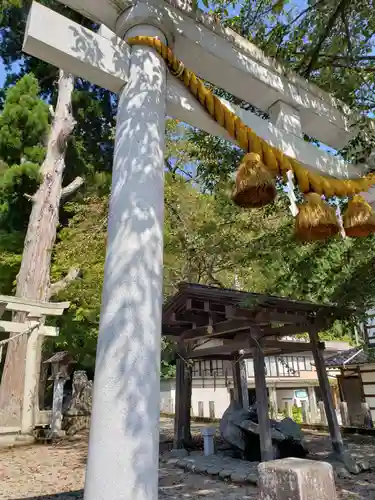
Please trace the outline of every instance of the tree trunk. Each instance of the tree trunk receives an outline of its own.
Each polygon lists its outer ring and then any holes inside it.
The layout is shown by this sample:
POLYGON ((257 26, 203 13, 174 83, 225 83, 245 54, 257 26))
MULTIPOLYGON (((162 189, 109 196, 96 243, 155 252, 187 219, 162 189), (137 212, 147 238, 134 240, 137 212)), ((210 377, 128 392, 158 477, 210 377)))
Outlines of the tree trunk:
MULTIPOLYGON (((74 87, 74 77, 60 69, 58 87, 58 99, 48 142, 45 160, 41 168, 42 180, 40 187, 32 198, 32 208, 25 240, 21 266, 17 279, 16 296, 31 300, 48 301, 50 294, 50 274, 51 256, 56 237, 57 226, 59 221, 59 211, 62 189, 62 179, 65 166, 65 155, 67 140, 73 129, 75 124, 72 114, 72 94, 74 87)), ((25 361, 27 342, 27 334, 9 342, 7 351, 0 389, 0 426, 20 426, 21 422, 25 369, 25 361)))

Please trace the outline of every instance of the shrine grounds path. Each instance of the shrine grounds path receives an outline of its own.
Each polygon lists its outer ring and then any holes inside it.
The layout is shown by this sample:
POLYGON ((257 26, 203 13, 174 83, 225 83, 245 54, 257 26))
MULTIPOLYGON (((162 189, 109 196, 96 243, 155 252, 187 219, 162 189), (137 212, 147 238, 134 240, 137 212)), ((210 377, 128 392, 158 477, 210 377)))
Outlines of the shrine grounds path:
MULTIPOLYGON (((71 500, 83 498, 84 475, 87 452, 87 432, 79 436, 50 445, 38 444, 31 446, 0 450, 0 500, 71 500)), ((187 472, 161 462, 160 467, 160 480, 159 499, 166 500, 258 500, 258 491, 256 487, 235 485, 208 477, 187 472)), ((339 500, 375 500, 375 472, 369 472, 347 479, 338 478, 336 481, 339 500)), ((346 441, 348 449, 359 458, 367 459, 375 469, 375 439, 367 436, 350 436, 346 441)), ((312 433, 306 436, 310 450, 316 456, 326 456, 330 450, 330 443, 327 435, 312 433)), ((172 437, 173 422, 163 418, 161 422, 161 435, 164 442, 172 437)), ((194 424, 194 431, 198 432, 203 424, 194 424)), ((166 449, 166 445, 161 445, 161 453, 166 449)))

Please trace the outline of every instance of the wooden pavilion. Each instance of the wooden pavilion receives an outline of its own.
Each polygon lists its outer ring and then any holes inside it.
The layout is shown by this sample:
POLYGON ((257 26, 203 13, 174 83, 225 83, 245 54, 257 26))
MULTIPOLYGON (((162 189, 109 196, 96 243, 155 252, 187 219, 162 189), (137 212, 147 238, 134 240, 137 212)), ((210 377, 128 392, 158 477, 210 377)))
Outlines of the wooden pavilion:
POLYGON ((323 355, 324 343, 319 341, 319 332, 328 329, 336 319, 348 319, 356 311, 328 305, 322 305, 253 293, 188 283, 184 283, 179 286, 178 292, 165 303, 163 310, 163 334, 175 341, 177 357, 176 365, 175 446, 180 448, 190 441, 190 416, 192 381, 192 360, 232 360, 235 398, 242 403, 242 387, 247 387, 247 382, 241 381, 241 360, 253 357, 262 461, 273 460, 273 453, 270 423, 268 413, 268 400, 264 356, 301 352, 308 350, 312 351, 327 417, 328 425, 334 451, 340 459, 344 457, 344 447, 334 407, 323 355), (288 337, 308 332, 309 342, 284 341, 283 337, 288 337))

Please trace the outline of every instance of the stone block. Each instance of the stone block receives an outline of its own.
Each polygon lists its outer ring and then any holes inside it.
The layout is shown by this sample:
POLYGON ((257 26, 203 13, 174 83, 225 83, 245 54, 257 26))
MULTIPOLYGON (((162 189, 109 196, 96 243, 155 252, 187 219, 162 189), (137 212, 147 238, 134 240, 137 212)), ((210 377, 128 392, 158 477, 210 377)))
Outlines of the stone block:
POLYGON ((361 471, 369 471, 371 470, 371 466, 369 462, 365 460, 361 460, 357 462, 357 465, 360 467, 361 471))
POLYGON ((208 466, 203 463, 196 463, 195 466, 195 472, 200 473, 205 473, 208 466))
POLYGON ((336 490, 335 486, 332 466, 328 463, 294 458, 279 460, 261 463, 258 467, 259 476, 260 496, 261 500, 337 500, 336 490))
POLYGON ((235 483, 241 483, 241 484, 246 482, 246 479, 249 473, 243 472, 244 473, 236 471, 231 474, 231 481, 233 481, 235 483))
POLYGON ((328 457, 329 462, 331 462, 336 465, 337 464, 343 464, 346 468, 351 474, 358 474, 362 471, 359 465, 353 457, 346 451, 342 452, 342 453, 338 454, 334 452, 330 453, 328 457))
POLYGON ((169 458, 176 458, 181 459, 187 457, 189 454, 187 450, 183 448, 179 449, 172 449, 168 454, 169 458))
POLYGON ((170 459, 163 457, 163 460, 167 462, 168 464, 173 465, 178 465, 179 459, 177 458, 170 458, 170 459))
POLYGON ((338 478, 345 479, 350 479, 352 476, 350 472, 342 465, 335 467, 335 471, 338 477, 338 478))
POLYGON ((229 480, 231 476, 231 475, 234 471, 230 469, 224 469, 219 472, 219 478, 223 480, 229 480))
POLYGON ((196 472, 196 465, 194 461, 189 461, 186 465, 186 470, 187 470, 191 472, 196 472))
POLYGON ((258 483, 259 478, 258 473, 254 471, 255 472, 250 472, 246 477, 246 483, 251 483, 249 484, 257 485, 258 483))
POLYGON ((219 466, 214 465, 212 466, 207 468, 206 470, 207 474, 214 475, 218 475, 221 470, 221 467, 219 466))
POLYGON ((185 468, 187 465, 188 464, 188 460, 184 459, 180 459, 179 461, 178 459, 177 466, 181 468, 185 468))

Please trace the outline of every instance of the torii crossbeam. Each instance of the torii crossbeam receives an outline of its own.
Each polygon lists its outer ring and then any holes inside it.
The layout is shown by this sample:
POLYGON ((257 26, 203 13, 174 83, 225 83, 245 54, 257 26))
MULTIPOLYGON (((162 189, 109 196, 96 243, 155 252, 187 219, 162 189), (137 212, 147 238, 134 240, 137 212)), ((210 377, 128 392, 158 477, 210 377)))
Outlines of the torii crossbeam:
POLYGON ((85 490, 85 500, 157 500, 158 454, 159 390, 163 263, 163 213, 164 131, 166 113, 220 137, 231 138, 203 109, 176 78, 167 73, 165 61, 151 48, 137 45, 130 47, 126 42, 131 36, 156 36, 173 49, 178 58, 202 78, 269 113, 271 121, 263 120, 248 111, 232 108, 259 136, 308 167, 340 178, 357 177, 366 172, 366 165, 352 166, 305 142, 302 137, 305 133, 336 149, 342 148, 355 135, 355 127, 349 127, 355 120, 348 108, 321 90, 295 75, 290 74, 247 41, 202 13, 193 12, 191 2, 152 0, 60 0, 66 5, 102 25, 101 33, 94 33, 37 3, 32 6, 25 35, 24 51, 56 66, 119 94, 112 189, 109 213, 108 238, 95 375, 93 406, 85 490))

